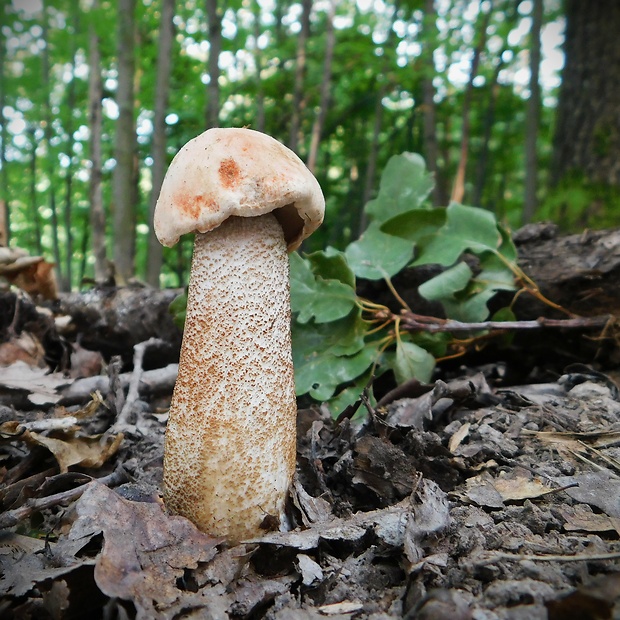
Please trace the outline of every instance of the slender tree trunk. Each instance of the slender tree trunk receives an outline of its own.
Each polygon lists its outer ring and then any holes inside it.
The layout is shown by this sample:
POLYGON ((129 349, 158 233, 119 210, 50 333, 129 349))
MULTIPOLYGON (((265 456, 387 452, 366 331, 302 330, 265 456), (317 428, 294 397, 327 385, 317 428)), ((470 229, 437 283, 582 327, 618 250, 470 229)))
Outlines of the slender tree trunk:
POLYGON ((265 98, 262 80, 262 54, 258 44, 261 33, 261 6, 258 0, 254 0, 252 4, 254 15, 254 22, 253 26, 255 43, 254 54, 254 59, 256 70, 256 96, 255 100, 256 106, 256 112, 254 128, 259 131, 264 132, 265 128, 265 98))
MULTIPOLYGON (((365 178, 362 199, 363 206, 371 199, 375 185, 376 174, 377 170, 377 163, 379 152, 381 130, 383 125, 383 114, 384 110, 382 101, 386 91, 385 85, 382 85, 376 93, 375 108, 373 119, 373 128, 371 141, 365 173, 365 178)), ((367 225, 366 211, 362 210, 360 215, 359 228, 358 234, 360 235, 365 229, 367 225)))
POLYGON ((33 238, 31 238, 31 244, 36 250, 37 255, 41 256, 43 253, 41 229, 40 221, 37 204, 37 196, 36 183, 37 167, 36 163, 37 157, 36 152, 37 146, 34 128, 30 127, 28 131, 31 143, 30 178, 30 207, 32 222, 32 226, 31 231, 33 238))
POLYGON ((596 186, 598 197, 603 199, 603 192, 610 191, 616 194, 620 185, 620 46, 617 41, 620 30, 620 3, 615 0, 598 0, 594 2, 584 2, 580 0, 565 0, 566 28, 564 48, 565 60, 559 97, 554 143, 554 160, 552 180, 554 186, 563 180, 581 185, 585 182, 596 186))
POLYGON ((503 68, 504 64, 500 57, 498 61, 492 78, 488 86, 489 94, 487 107, 483 121, 483 133, 481 146, 476 163, 476 179, 473 190, 472 200, 472 204, 478 206, 482 206, 482 198, 486 182, 488 171, 488 164, 489 146, 495 121, 495 116, 497 96, 500 87, 498 83, 499 74, 503 68))
POLYGON ((478 42, 474 50, 471 63, 469 79, 464 96, 462 111, 462 128, 460 152, 460 156, 451 197, 451 201, 459 203, 463 201, 465 190, 465 181, 468 158, 470 131, 471 115, 471 105, 474 87, 473 82, 477 74, 481 55, 486 43, 486 33, 492 11, 492 4, 490 3, 488 10, 477 20, 478 36, 478 42))
POLYGON ((45 44, 42 53, 42 84, 44 95, 44 135, 47 148, 46 161, 46 172, 48 177, 49 187, 48 194, 52 228, 53 255, 59 282, 63 283, 63 273, 59 239, 59 224, 55 188, 55 165, 52 153, 52 140, 53 134, 51 101, 50 58, 50 49, 47 8, 46 3, 43 3, 42 38, 45 44))
MULTIPOLYGON (((89 141, 89 154, 91 163, 89 185, 90 221, 91 236, 94 259, 94 267, 95 281, 100 283, 106 280, 109 275, 106 246, 105 223, 106 221, 102 195, 102 104, 103 92, 101 70, 100 41, 94 25, 91 21, 89 25, 89 84, 88 95, 90 136, 89 141)), ((96 11, 100 0, 92 0, 91 11, 96 11)), ((80 281, 84 277, 81 272, 80 281)))
POLYGON ((436 117, 435 88, 433 82, 436 73, 434 59, 434 51, 436 47, 437 35, 437 27, 436 23, 437 15, 434 0, 425 0, 424 30, 425 30, 423 54, 424 70, 424 75, 422 83, 423 99, 423 127, 425 160, 429 170, 435 176, 435 185, 432 195, 433 206, 445 205, 445 198, 440 176, 439 163, 439 153, 436 126, 436 117))
POLYGON ((310 17, 312 9, 313 0, 301 0, 302 7, 301 24, 301 28, 297 40, 297 47, 292 108, 289 143, 288 145, 291 150, 298 152, 302 118, 306 106, 305 87, 305 81, 307 52, 306 47, 310 32, 310 17))
POLYGON ((135 231, 136 219, 135 206, 133 202, 134 192, 134 159, 136 152, 136 136, 134 116, 135 34, 135 0, 118 0, 118 71, 117 104, 119 108, 119 117, 116 124, 115 155, 116 163, 113 176, 114 222, 114 253, 115 273, 119 284, 126 284, 134 273, 135 231))
POLYGON ((529 84, 530 94, 526 110, 525 149, 525 184, 523 216, 522 220, 524 224, 532 220, 537 207, 538 170, 537 143, 540 123, 541 103, 541 91, 539 81, 539 72, 541 56, 541 43, 540 39, 543 17, 543 0, 533 0, 532 17, 532 24, 530 34, 530 77, 529 84))
MULTIPOLYGON (((69 114, 66 128, 68 136, 67 153, 70 161, 65 176, 65 203, 63 215, 65 242, 65 278, 58 283, 61 290, 70 291, 72 284, 73 245, 72 228, 72 192, 74 139, 74 130, 73 113, 69 114)), ((77 59, 77 35, 79 26, 80 14, 79 6, 76 2, 72 8, 72 18, 74 29, 74 35, 72 39, 72 57, 71 80, 68 86, 67 106, 70 111, 74 110, 76 106, 76 86, 75 70, 77 59)))
POLYGON ((323 67, 323 80, 321 84, 319 107, 315 120, 313 124, 310 147, 307 165, 310 171, 315 173, 320 142, 326 118, 330 103, 333 59, 335 44, 335 36, 334 21, 336 5, 336 0, 330 0, 328 8, 326 30, 325 34, 326 38, 325 51, 323 67))
POLYGON ((2 220, 2 225, 0 228, 0 245, 8 245, 11 236, 10 223, 10 197, 7 166, 6 153, 7 138, 6 119, 4 115, 4 109, 6 104, 5 59, 5 37, 4 32, 0 28, 0 143, 0 220, 2 220))
POLYGON ((159 33, 155 105, 152 151, 153 164, 152 169, 152 187, 149 206, 149 223, 150 231, 148 241, 148 255, 146 277, 147 283, 154 287, 158 287, 163 255, 162 248, 155 235, 152 225, 155 207, 165 173, 167 161, 166 152, 166 124, 165 120, 168 106, 174 30, 173 20, 174 16, 175 0, 162 0, 161 20, 159 33))
POLYGON ((219 127, 220 95, 219 77, 220 77, 219 61, 222 48, 222 34, 221 30, 222 14, 221 10, 217 7, 217 0, 206 0, 206 10, 208 22, 209 49, 208 64, 207 68, 209 77, 209 82, 207 86, 207 99, 205 115, 206 128, 219 127))

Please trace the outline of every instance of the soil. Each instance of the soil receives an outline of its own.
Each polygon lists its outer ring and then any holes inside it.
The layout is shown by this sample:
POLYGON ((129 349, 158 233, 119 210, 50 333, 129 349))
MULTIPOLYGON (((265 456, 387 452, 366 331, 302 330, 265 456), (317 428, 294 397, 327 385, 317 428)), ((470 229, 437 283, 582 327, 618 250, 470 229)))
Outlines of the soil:
POLYGON ((518 377, 544 376, 547 382, 521 385, 506 381, 512 365, 498 360, 472 360, 441 369, 433 385, 412 385, 408 395, 375 408, 363 397, 355 416, 335 420, 326 406, 299 409, 297 474, 290 495, 291 532, 266 531, 262 537, 231 547, 196 530, 188 520, 167 514, 160 498, 164 433, 170 394, 170 380, 160 390, 139 383, 145 371, 137 347, 133 365, 108 358, 75 357, 71 375, 62 361, 77 352, 76 337, 59 336, 52 321, 24 312, 30 330, 3 327, 6 342, 12 346, 0 372, 0 527, 0 618, 262 618, 272 620, 357 619, 540 620, 620 618, 620 395, 607 370, 584 364, 556 372, 551 351, 547 371, 520 373, 518 377), (60 392, 98 372, 104 367, 96 390, 63 402, 60 392), (22 342, 26 331, 37 334, 42 350, 30 349, 22 342), (8 371, 18 365, 22 384, 8 371))

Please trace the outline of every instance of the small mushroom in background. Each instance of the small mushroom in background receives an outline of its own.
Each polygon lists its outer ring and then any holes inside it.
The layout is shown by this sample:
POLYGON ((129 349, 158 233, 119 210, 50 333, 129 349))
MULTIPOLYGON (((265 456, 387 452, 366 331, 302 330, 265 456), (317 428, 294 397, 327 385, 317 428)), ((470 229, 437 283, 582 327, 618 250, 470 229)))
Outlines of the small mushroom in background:
POLYGON ((164 466, 164 499, 168 510, 191 519, 201 530, 236 542, 263 533, 266 524, 284 522, 285 501, 295 468, 296 440, 296 405, 290 328, 289 266, 287 252, 294 250, 322 223, 325 203, 318 181, 294 153, 271 137, 250 129, 210 129, 186 144, 174 158, 163 182, 154 217, 155 232, 162 245, 173 246, 183 234, 196 232, 190 276, 185 327, 176 382, 166 432, 164 466))

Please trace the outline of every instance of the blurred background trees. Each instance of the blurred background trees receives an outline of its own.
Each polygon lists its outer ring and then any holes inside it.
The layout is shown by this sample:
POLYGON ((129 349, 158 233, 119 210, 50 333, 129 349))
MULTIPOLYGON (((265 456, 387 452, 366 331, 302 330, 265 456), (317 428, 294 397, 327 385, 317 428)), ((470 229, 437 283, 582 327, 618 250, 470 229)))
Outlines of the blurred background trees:
POLYGON ((613 0, 586 3, 575 0, 403 0, 157 0, 0 0, 0 203, 11 242, 54 261, 62 288, 78 288, 85 278, 103 280, 109 275, 112 260, 118 283, 136 277, 154 285, 180 285, 186 280, 191 241, 163 251, 153 238, 150 223, 162 175, 174 154, 189 139, 211 126, 246 126, 265 131, 293 148, 316 173, 327 199, 327 221, 306 251, 329 244, 342 248, 363 230, 362 207, 376 193, 379 174, 390 156, 405 151, 421 152, 438 182, 431 201, 443 207, 451 199, 487 208, 513 228, 533 219, 553 219, 566 228, 619 225, 620 135, 620 5, 613 0))

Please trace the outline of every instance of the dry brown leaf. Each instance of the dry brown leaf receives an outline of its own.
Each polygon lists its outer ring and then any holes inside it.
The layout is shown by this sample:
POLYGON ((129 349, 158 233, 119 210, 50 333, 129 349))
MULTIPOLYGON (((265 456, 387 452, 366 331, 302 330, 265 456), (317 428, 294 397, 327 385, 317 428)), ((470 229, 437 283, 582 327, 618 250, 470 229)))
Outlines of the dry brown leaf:
POLYGON ((14 337, 0 345, 0 366, 9 366, 18 361, 21 361, 34 368, 46 368, 45 355, 45 351, 39 340, 33 335, 28 332, 23 332, 18 336, 14 337))
POLYGON ((495 488, 500 494, 504 502, 519 501, 540 497, 554 490, 540 478, 534 478, 528 473, 522 471, 524 470, 516 470, 509 475, 503 476, 501 475, 494 479, 492 483, 495 488))
POLYGON ((127 501, 103 485, 94 482, 89 484, 76 506, 78 517, 71 530, 69 538, 80 539, 97 531, 103 532, 104 544, 95 567, 95 579, 99 587, 106 595, 132 601, 136 607, 139 618, 163 617, 163 611, 177 603, 186 592, 178 588, 178 580, 182 578, 186 569, 196 568, 198 563, 210 561, 216 555, 216 546, 220 541, 200 532, 192 523, 183 517, 167 515, 160 504, 127 501))
POLYGON ((620 535, 620 519, 610 517, 606 514, 594 513, 590 507, 586 504, 580 504, 573 506, 561 506, 559 510, 566 522, 563 527, 567 531, 577 531, 598 532, 617 531, 620 535))
POLYGON ((76 465, 89 468, 99 468, 117 451, 124 437, 122 433, 115 435, 102 435, 82 436, 77 434, 79 427, 74 427, 67 429, 53 437, 23 429, 17 421, 5 422, 0 428, 0 433, 11 435, 32 445, 39 445, 48 449, 54 456, 58 462, 61 473, 67 472, 70 467, 76 465))
POLYGON ((0 367, 0 386, 10 389, 28 392, 28 398, 32 403, 37 405, 52 404, 58 402, 61 396, 56 389, 72 383, 72 379, 66 377, 59 373, 48 374, 47 370, 40 368, 33 368, 21 360, 7 366, 0 367))
POLYGON ((63 576, 81 566, 95 563, 89 558, 76 558, 71 554, 62 553, 57 544, 47 542, 47 550, 45 541, 7 531, 0 533, 0 573, 3 577, 0 581, 0 595, 5 596, 22 597, 32 590, 37 584, 63 576))

